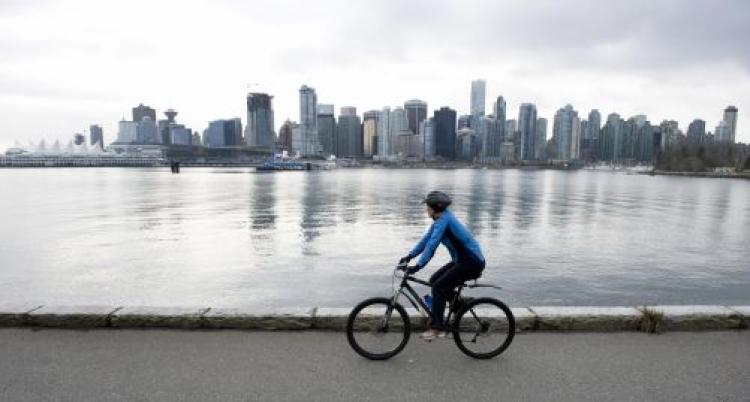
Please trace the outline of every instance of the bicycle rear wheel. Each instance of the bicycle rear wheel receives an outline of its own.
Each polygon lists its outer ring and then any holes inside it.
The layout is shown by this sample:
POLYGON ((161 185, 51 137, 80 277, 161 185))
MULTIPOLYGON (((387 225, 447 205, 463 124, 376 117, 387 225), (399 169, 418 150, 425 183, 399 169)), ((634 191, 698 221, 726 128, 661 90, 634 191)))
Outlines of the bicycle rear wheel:
POLYGON ((490 298, 479 298, 468 303, 457 313, 452 330, 455 343, 462 352, 474 358, 481 359, 493 358, 503 352, 512 342, 515 332, 515 319, 510 309, 503 303, 496 299, 490 298))
POLYGON ((353 309, 348 318, 346 330, 348 342, 355 351, 362 356, 374 360, 385 360, 398 354, 407 344, 411 331, 409 318, 405 310, 399 303, 391 308, 391 300, 387 298, 371 298, 362 302, 353 309))

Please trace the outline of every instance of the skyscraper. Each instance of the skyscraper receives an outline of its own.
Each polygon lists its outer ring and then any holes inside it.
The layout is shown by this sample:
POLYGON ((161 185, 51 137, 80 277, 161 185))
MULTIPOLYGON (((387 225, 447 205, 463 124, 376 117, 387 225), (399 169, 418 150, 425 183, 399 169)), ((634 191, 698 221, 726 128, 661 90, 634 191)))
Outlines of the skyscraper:
POLYGON ((334 105, 330 104, 317 104, 318 136, 321 146, 321 152, 326 156, 337 155, 337 145, 336 122, 334 114, 334 105))
POLYGON ((545 158, 546 149, 547 133, 547 118, 538 118, 536 128, 537 126, 537 144, 536 155, 535 159, 541 159, 545 158))
POLYGON ((133 122, 139 122, 145 117, 150 117, 152 122, 156 122, 156 116, 155 109, 146 106, 142 104, 142 103, 132 109, 133 122))
POLYGON ((688 125, 687 138, 689 142, 696 143, 702 143, 705 135, 705 127, 706 121, 699 119, 695 119, 688 125))
POLYGON ((518 130, 520 133, 520 151, 519 159, 524 160, 533 160, 536 158, 537 142, 537 137, 538 135, 536 126, 537 120, 537 114, 536 105, 529 103, 524 103, 520 105, 518 124, 518 130))
POLYGON ((248 146, 269 149, 273 147, 275 139, 274 128, 274 114, 272 104, 273 97, 265 93, 248 93, 246 98, 247 108, 247 116, 245 132, 245 141, 248 146))
POLYGON ((391 111, 389 107, 384 107, 380 114, 377 128, 378 130, 378 144, 377 155, 381 158, 387 159, 391 154, 392 143, 390 133, 391 135, 391 111))
POLYGON ((242 127, 240 118, 234 118, 230 119, 220 119, 209 122, 209 126, 204 132, 204 145, 210 148, 231 147, 235 147, 241 145, 242 127))
POLYGON ((574 110, 572 106, 568 104, 556 112, 553 125, 553 136, 557 145, 557 154, 556 159, 563 160, 570 160, 577 159, 578 155, 578 142, 580 134, 580 122, 577 111, 574 110))
POLYGON ((360 118, 356 113, 356 107, 342 107, 338 120, 336 131, 337 144, 336 147, 336 157, 362 157, 362 127, 360 118))
POLYGON ((471 85, 470 114, 473 116, 481 116, 485 115, 486 81, 481 79, 472 81, 471 85))
POLYGON ((406 116, 408 125, 408 129, 414 134, 418 134, 419 132, 420 123, 427 118, 427 103, 421 100, 415 99, 405 101, 404 105, 404 109, 406 112, 406 116))
POLYGON ((98 144, 98 148, 103 149, 104 145, 103 130, 100 125, 92 125, 89 127, 90 145, 94 146, 98 144))
POLYGON ((292 152, 292 132, 293 124, 288 118, 282 125, 279 132, 279 141, 280 147, 290 153, 292 152))
POLYGON ((372 110, 364 113, 363 116, 363 157, 371 157, 377 153, 378 122, 380 113, 376 110, 372 110))
POLYGON ((320 144, 318 136, 317 107, 317 96, 314 88, 303 85, 299 90, 300 96, 300 118, 299 127, 301 140, 303 141, 303 149, 300 150, 300 154, 304 156, 316 156, 320 154, 320 144))
POLYGON ((497 122, 496 128, 497 144, 502 144, 505 140, 506 116, 507 118, 506 102, 502 96, 499 96, 496 100, 494 107, 494 115, 497 122))
POLYGON ((586 122, 585 129, 582 125, 582 131, 583 139, 581 143, 581 152, 583 157, 588 160, 599 159, 600 157, 598 153, 599 149, 598 144, 601 128, 601 117, 600 112, 596 109, 592 109, 589 113, 586 122))
POLYGON ((422 145, 422 156, 424 160, 433 160, 435 156, 435 147, 434 124, 434 118, 430 117, 422 122, 420 126, 420 142, 422 145))
POLYGON ((455 160, 456 142, 456 111, 447 107, 443 107, 438 110, 435 110, 433 118, 434 122, 435 152, 436 156, 449 160, 455 160))
POLYGON ((738 109, 734 106, 728 106, 724 111, 723 120, 726 124, 728 128, 729 132, 727 141, 734 143, 736 139, 736 130, 738 109))

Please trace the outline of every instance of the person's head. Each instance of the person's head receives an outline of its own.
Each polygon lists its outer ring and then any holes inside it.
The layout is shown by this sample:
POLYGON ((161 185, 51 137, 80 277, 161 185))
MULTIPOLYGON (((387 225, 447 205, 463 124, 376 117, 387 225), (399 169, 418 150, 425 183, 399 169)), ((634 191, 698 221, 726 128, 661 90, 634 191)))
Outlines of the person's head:
POLYGON ((429 217, 433 219, 437 219, 443 211, 451 205, 452 201, 450 197, 446 194, 440 191, 431 191, 425 198, 423 202, 426 206, 426 211, 429 217))

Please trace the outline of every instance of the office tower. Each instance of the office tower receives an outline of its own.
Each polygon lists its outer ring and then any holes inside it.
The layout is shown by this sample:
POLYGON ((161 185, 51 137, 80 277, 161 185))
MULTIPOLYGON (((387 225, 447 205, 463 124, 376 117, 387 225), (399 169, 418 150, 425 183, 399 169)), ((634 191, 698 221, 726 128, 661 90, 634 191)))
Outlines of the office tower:
POLYGON ((145 106, 142 103, 132 109, 132 116, 134 122, 140 122, 145 117, 149 117, 152 122, 156 122, 156 116, 155 109, 145 106))
POLYGON ((265 93, 248 93, 246 98, 247 116, 245 131, 245 141, 248 146, 259 148, 269 149, 273 148, 275 140, 274 127, 274 115, 272 103, 273 97, 265 93))
POLYGON ((736 139, 736 130, 738 110, 736 106, 728 106, 724 111, 723 120, 726 124, 728 128, 729 132, 728 137, 725 141, 729 142, 734 143, 736 139))
POLYGON ((476 132, 471 128, 465 127, 458 130, 456 134, 457 138, 457 159, 461 160, 470 161, 474 160, 474 158, 478 156, 478 140, 476 132))
POLYGON ((317 109, 317 96, 314 88, 304 85, 299 89, 300 97, 300 121, 299 123, 300 137, 304 144, 302 148, 299 153, 304 156, 316 156, 320 154, 320 144, 318 136, 317 109))
POLYGON ((443 107, 438 110, 435 110, 433 115, 434 125, 435 149, 436 157, 440 157, 449 160, 455 160, 456 142, 456 111, 447 107, 443 107))
POLYGON ((427 103, 421 100, 415 99, 404 102, 404 110, 406 111, 406 115, 408 128, 413 134, 418 134, 420 125, 427 117, 427 103))
POLYGON ((580 137, 580 122, 577 111, 574 110, 572 106, 568 104, 563 108, 559 109, 555 115, 553 126, 553 137, 557 145, 557 152, 556 159, 565 161, 570 160, 577 159, 578 155, 578 141, 580 137))
POLYGON ((137 126, 137 138, 136 142, 139 144, 157 144, 161 143, 161 138, 158 132, 157 126, 155 121, 150 116, 146 115, 136 122, 137 126))
POLYGON ((457 130, 459 130, 463 128, 471 128, 472 126, 472 116, 470 115, 460 115, 459 117, 458 115, 457 126, 457 130))
POLYGON ((377 154, 378 123, 380 112, 376 110, 373 110, 363 113, 363 157, 371 157, 377 154))
POLYGON ((538 135, 536 127, 537 117, 536 105, 529 103, 524 103, 520 105, 518 124, 518 130, 520 133, 520 150, 519 159, 524 160, 534 160, 537 147, 537 135, 538 135))
POLYGON ((537 130, 537 147, 536 151, 535 158, 536 159, 540 160, 545 158, 547 137, 547 118, 538 118, 536 126, 537 130))
POLYGON ((584 135, 586 139, 594 141, 598 140, 601 127, 601 117, 600 112, 596 109, 592 109, 588 115, 587 126, 587 131, 584 135))
POLYGON ((607 116, 607 121, 604 126, 600 131, 599 152, 601 156, 601 160, 608 161, 616 161, 621 159, 621 140, 624 122, 618 113, 612 113, 607 116))
POLYGON ((362 127, 360 118, 356 113, 356 107, 342 107, 338 120, 336 131, 336 157, 362 157, 362 127))
POLYGON ((702 143, 705 135, 705 127, 706 121, 699 119, 695 119, 688 125, 687 138, 689 142, 696 143, 702 143))
POLYGON ((678 122, 674 120, 665 120, 660 123, 661 131, 661 149, 666 152, 667 152, 674 148, 679 142, 680 132, 678 122))
POLYGON ((714 137, 717 142, 729 142, 731 139, 731 129, 725 120, 721 120, 714 130, 714 137))
POLYGON ((321 151, 324 155, 324 156, 337 155, 337 143, 336 122, 334 114, 334 105, 330 104, 318 104, 317 109, 318 131, 318 137, 321 147, 321 151))
POLYGON ((282 124, 282 125, 279 131, 279 143, 282 150, 286 150, 288 153, 292 153, 292 128, 294 124, 288 119, 282 124))
POLYGON ((497 143, 502 144, 505 140, 506 118, 507 117, 506 102, 502 96, 499 96, 494 104, 494 115, 497 122, 496 129, 497 143))
POLYGON ((390 135, 392 148, 391 151, 391 156, 407 157, 412 155, 412 142, 416 140, 409 129, 406 111, 400 107, 396 107, 391 111, 390 126, 390 135))
POLYGON ((89 127, 90 145, 93 146, 98 146, 101 150, 104 147, 103 130, 101 126, 97 125, 92 125, 89 127))
POLYGON ((472 81, 471 85, 470 114, 473 116, 483 116, 485 113, 486 82, 485 80, 480 79, 472 81))
POLYGON ((392 143, 390 135, 391 131, 391 111, 389 107, 384 107, 380 114, 378 124, 378 144, 377 155, 381 158, 388 158, 391 154, 392 143))
POLYGON ((434 123, 434 118, 430 117, 422 122, 420 125, 420 142, 422 145, 422 156, 424 160, 433 160, 435 156, 435 146, 434 123))
POLYGON ((204 144, 208 147, 212 148, 227 147, 235 147, 241 145, 242 141, 242 127, 240 118, 234 118, 230 119, 220 119, 209 122, 209 126, 204 132, 204 144))
POLYGON ((169 143, 175 145, 181 145, 186 146, 191 144, 192 138, 192 134, 191 130, 187 128, 183 125, 174 123, 176 124, 172 124, 168 127, 169 137, 169 143))
POLYGON ((116 143, 121 144, 131 144, 137 142, 137 123, 133 121, 127 121, 123 118, 118 124, 118 131, 117 136, 116 143))
POLYGON ((642 119, 640 119, 640 116, 636 116, 635 121, 635 135, 633 155, 634 159, 641 162, 649 162, 653 160, 654 154, 654 132, 653 127, 648 120, 642 119))

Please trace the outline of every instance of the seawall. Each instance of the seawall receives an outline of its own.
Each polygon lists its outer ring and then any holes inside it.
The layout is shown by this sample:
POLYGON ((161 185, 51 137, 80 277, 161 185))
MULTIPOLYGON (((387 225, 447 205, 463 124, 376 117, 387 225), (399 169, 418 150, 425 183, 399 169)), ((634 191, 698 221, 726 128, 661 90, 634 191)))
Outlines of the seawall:
MULTIPOLYGON (((254 308, 109 306, 65 306, 20 304, 16 305, 0 305, 0 327, 46 327, 80 329, 109 328, 231 329, 264 330, 344 330, 350 309, 317 307, 305 308, 260 309, 254 308)), ((613 307, 553 307, 537 306, 513 308, 518 331, 637 331, 652 332, 675 331, 735 330, 746 329, 750 326, 750 306, 660 306, 613 307)), ((427 320, 413 309, 408 309, 414 329, 424 328, 427 320)))

